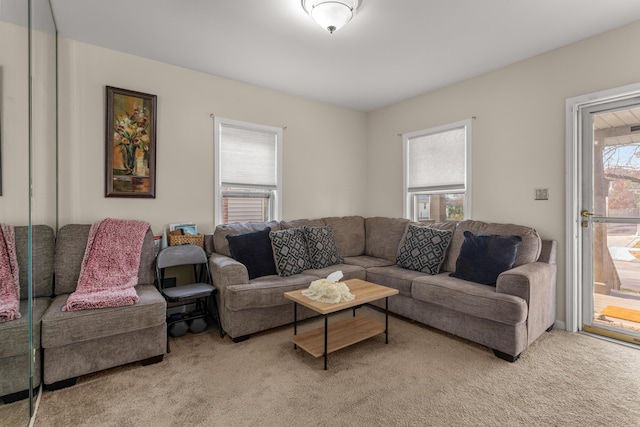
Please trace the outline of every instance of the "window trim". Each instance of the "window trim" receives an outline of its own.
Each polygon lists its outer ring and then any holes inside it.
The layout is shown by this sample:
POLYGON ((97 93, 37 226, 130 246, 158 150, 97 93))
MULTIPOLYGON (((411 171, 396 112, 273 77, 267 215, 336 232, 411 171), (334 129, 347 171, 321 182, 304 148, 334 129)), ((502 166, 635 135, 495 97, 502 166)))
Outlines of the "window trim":
MULTIPOLYGON (((465 128, 465 166, 464 189, 464 219, 470 219, 472 211, 471 169, 472 125, 472 118, 460 121, 416 131, 402 134, 403 150, 403 216, 408 219, 413 220, 413 195, 418 192, 409 192, 409 141, 414 138, 426 136, 461 128, 465 128)), ((418 191, 423 194, 440 194, 450 192, 460 192, 460 188, 449 190, 435 187, 430 191, 418 191)))
MULTIPOLYGON (((248 130, 275 134, 276 138, 276 187, 273 191, 272 210, 272 220, 279 220, 282 212, 282 171, 283 159, 282 150, 283 128, 242 121, 215 116, 214 119, 214 225, 222 224, 223 214, 223 207, 222 198, 223 194, 222 185, 222 170, 220 150, 221 148, 221 130, 224 125, 244 128, 248 130)), ((263 188, 257 184, 255 187, 247 186, 249 188, 263 188)))

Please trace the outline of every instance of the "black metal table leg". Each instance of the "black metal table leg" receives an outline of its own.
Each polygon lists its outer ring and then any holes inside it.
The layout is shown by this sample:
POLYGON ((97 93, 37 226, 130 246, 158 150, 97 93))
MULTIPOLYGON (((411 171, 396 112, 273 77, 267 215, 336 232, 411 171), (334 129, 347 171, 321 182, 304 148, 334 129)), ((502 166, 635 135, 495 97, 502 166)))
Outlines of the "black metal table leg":
POLYGON ((328 338, 328 315, 324 315, 324 370, 327 370, 327 358, 328 338))
MULTIPOLYGON (((298 335, 297 334, 297 302, 294 301, 294 336, 298 335)), ((296 345, 294 341, 294 349, 297 349, 297 343, 296 345)))
POLYGON ((388 344, 388 297, 385 297, 385 344, 388 344))

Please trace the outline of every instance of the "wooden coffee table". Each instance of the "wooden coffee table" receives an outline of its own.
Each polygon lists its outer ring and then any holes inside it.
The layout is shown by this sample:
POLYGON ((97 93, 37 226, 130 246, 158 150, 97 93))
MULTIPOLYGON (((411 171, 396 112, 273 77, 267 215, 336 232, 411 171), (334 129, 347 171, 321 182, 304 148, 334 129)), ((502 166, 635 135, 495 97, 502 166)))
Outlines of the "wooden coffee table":
POLYGON ((315 301, 303 295, 301 290, 292 291, 284 293, 285 298, 294 301, 294 348, 300 347, 315 357, 324 356, 324 369, 327 370, 327 354, 385 332, 385 343, 388 343, 388 297, 398 294, 398 290, 358 279, 344 280, 351 292, 355 296, 354 300, 335 304, 315 301), (297 309, 298 303, 324 316, 324 326, 316 329, 297 334, 297 309), (356 308, 364 304, 378 300, 385 297, 385 320, 384 324, 364 316, 356 315, 356 308), (328 324, 328 315, 348 309, 353 309, 353 317, 330 324, 328 324))

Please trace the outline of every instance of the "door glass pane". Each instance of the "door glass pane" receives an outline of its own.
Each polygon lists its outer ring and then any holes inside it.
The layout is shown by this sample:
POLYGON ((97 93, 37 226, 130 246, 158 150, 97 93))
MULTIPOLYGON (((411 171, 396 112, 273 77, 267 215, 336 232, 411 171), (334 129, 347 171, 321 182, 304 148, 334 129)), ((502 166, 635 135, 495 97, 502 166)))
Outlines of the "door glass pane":
POLYGON ((640 107, 628 104, 593 114, 593 146, 592 205, 593 220, 591 224, 593 295, 593 325, 632 336, 640 336, 640 137, 640 107))
POLYGON ((593 185, 594 209, 593 213, 598 216, 623 217, 638 217, 638 203, 640 199, 640 108, 633 108, 607 112, 594 115, 593 125, 594 145, 593 185))

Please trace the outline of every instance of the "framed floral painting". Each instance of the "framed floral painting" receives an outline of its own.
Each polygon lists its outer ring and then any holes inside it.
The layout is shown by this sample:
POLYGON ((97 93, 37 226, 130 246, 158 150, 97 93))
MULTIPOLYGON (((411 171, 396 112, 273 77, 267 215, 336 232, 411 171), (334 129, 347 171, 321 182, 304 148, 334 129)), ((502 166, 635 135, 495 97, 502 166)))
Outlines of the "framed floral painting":
POLYGON ((113 197, 155 198, 156 189, 155 180, 156 170, 156 96, 148 94, 107 86, 106 91, 106 157, 105 176, 106 188, 105 197, 113 197))

